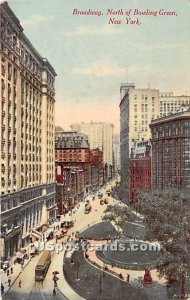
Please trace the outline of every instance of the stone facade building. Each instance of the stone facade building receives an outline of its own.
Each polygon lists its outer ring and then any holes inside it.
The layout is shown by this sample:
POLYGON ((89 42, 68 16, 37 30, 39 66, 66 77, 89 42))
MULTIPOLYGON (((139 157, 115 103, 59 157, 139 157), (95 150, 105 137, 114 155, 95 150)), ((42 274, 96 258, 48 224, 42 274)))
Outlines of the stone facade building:
POLYGON ((152 135, 152 169, 153 185, 153 189, 165 189, 174 187, 181 188, 190 188, 190 111, 188 110, 157 119, 158 120, 153 120, 150 126, 152 135))
POLYGON ((41 230, 43 225, 47 225, 48 220, 55 217, 56 208, 55 195, 54 162, 54 120, 55 88, 54 86, 56 73, 48 61, 39 54, 25 35, 22 27, 18 19, 8 5, 6 1, 0 4, 0 19, 1 25, 0 44, 0 62, 1 84, 0 92, 1 104, 0 108, 1 120, 1 128, 0 132, 1 146, 1 159, 0 168, 1 176, 0 180, 1 206, 1 239, 3 251, 1 255, 3 259, 8 259, 14 255, 20 248, 28 243, 36 230, 41 230))
POLYGON ((159 95, 159 116, 162 117, 166 116, 172 113, 176 113, 180 111, 182 106, 190 105, 190 96, 184 95, 177 96, 172 93, 174 92, 160 92, 159 95))

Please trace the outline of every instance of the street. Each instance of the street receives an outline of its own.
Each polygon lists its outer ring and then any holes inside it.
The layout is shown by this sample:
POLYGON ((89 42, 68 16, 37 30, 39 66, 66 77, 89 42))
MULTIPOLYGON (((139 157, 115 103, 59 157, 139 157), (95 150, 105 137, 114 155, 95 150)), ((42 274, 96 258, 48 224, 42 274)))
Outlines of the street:
MULTIPOLYGON (((53 285, 52 274, 56 269, 59 273, 58 287, 55 299, 74 299, 74 296, 78 300, 79 296, 67 285, 63 277, 62 268, 63 262, 64 250, 59 253, 53 253, 52 258, 51 264, 49 268, 48 272, 42 286, 35 286, 34 273, 35 275, 35 267, 39 258, 40 254, 31 259, 31 260, 14 282, 9 291, 5 295, 4 299, 13 300, 18 300, 27 299, 29 300, 52 299, 53 295, 53 285), (19 289, 19 283, 20 279, 22 283, 19 289)), ((80 231, 97 222, 100 221, 107 206, 108 205, 100 205, 100 201, 96 194, 95 200, 92 200, 92 195, 88 195, 86 199, 89 199, 93 210, 88 214, 84 214, 85 208, 85 202, 81 202, 78 209, 74 208, 71 217, 74 222, 74 226, 68 230, 67 236, 74 236, 76 231, 80 231)), ((103 194, 103 198, 109 198, 109 204, 115 203, 115 200, 111 196, 107 197, 106 190, 112 188, 109 184, 104 187, 100 190, 103 194)), ((57 244, 65 243, 68 237, 64 237, 64 238, 57 240, 57 244)), ((58 226, 67 216, 62 216, 61 220, 53 225, 58 226)), ((56 243, 55 238, 50 241, 56 243)), ((61 231, 60 228, 56 233, 61 231)))

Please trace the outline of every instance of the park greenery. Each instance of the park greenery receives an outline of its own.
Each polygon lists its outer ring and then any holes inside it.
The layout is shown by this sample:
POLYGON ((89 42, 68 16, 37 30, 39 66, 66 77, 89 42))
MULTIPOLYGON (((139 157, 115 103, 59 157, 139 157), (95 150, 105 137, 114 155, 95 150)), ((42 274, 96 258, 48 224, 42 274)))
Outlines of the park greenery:
MULTIPOLYGON (((181 190, 171 189, 166 191, 154 191, 150 193, 146 193, 140 191, 136 193, 136 198, 135 209, 143 216, 146 227, 146 240, 154 242, 157 241, 161 244, 161 258, 157 267, 161 278, 164 275, 168 281, 168 286, 177 285, 183 290, 185 287, 190 268, 190 196, 188 190, 181 190)), ((117 225, 122 226, 123 223, 133 220, 134 216, 134 210, 129 206, 117 205, 115 206, 108 206, 106 212, 105 219, 111 221, 115 221, 117 225)))

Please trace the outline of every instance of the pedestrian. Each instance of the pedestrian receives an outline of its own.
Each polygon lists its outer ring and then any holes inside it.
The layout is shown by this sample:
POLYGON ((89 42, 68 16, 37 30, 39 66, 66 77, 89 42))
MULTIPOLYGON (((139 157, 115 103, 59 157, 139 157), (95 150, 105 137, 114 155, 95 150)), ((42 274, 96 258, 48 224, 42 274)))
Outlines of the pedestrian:
POLYGON ((3 296, 4 294, 4 286, 2 282, 1 284, 1 292, 3 296))
POLYGON ((127 277, 127 281, 129 284, 130 279, 130 275, 128 273, 127 277))
POLYGON ((7 276, 9 276, 9 270, 7 270, 7 276))
POLYGON ((11 284, 11 278, 9 276, 8 283, 9 288, 11 284))
POLYGON ((21 268, 23 269, 24 264, 24 260, 22 260, 21 263, 21 268))
POLYGON ((54 287, 53 291, 53 295, 56 296, 56 291, 54 287))
POLYGON ((21 288, 21 280, 19 280, 19 288, 21 288))
POLYGON ((13 267, 11 267, 11 274, 13 274, 13 267))

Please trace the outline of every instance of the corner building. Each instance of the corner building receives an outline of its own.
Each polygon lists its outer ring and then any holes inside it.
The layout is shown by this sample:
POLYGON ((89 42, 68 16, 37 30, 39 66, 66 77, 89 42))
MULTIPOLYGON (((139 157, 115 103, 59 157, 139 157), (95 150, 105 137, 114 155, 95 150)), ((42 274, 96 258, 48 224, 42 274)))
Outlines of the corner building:
POLYGON ((181 189, 186 188, 190 188, 190 110, 188 110, 157 119, 152 121, 150 125, 152 136, 152 171, 153 189, 157 189, 162 190, 175 187, 181 189))
POLYGON ((1 144, 1 158, 0 169, 1 175, 0 182, 1 204, 1 233, 2 251, 1 256, 3 260, 9 260, 22 247, 26 245, 35 237, 39 237, 50 219, 54 218, 56 213, 55 192, 54 167, 54 120, 55 90, 54 85, 56 73, 48 61, 39 54, 25 35, 22 27, 18 19, 10 8, 6 1, 0 5, 1 34, 0 39, 0 63, 1 85, 0 92, 1 104, 0 108, 1 120, 1 128, 0 132, 1 144))

